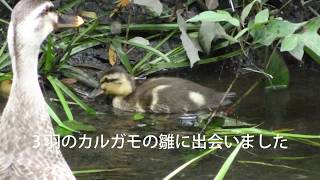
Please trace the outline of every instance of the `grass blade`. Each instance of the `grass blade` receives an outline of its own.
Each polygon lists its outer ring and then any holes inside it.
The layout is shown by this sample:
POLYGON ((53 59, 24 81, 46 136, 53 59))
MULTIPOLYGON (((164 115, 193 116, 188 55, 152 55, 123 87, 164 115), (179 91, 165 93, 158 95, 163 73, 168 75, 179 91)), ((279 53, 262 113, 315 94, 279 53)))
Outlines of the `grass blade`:
POLYGON ((184 169, 193 163, 199 160, 213 152, 219 148, 214 148, 212 149, 211 149, 192 159, 180 166, 176 169, 173 171, 162 180, 168 180, 172 178, 184 169))
MULTIPOLYGON (((133 71, 134 72, 140 67, 144 64, 151 58, 153 54, 152 52, 148 52, 138 63, 134 66, 133 71)), ((178 31, 174 30, 156 45, 155 49, 158 49, 173 36, 173 35, 178 31)))
POLYGON ((61 90, 57 84, 55 80, 56 79, 51 76, 48 76, 47 78, 53 87, 55 91, 66 114, 68 119, 68 121, 74 121, 74 119, 70 108, 61 90))
POLYGON ((240 143, 239 143, 232 153, 231 153, 224 163, 223 165, 214 179, 215 180, 223 180, 225 175, 226 175, 227 171, 229 170, 231 165, 241 148, 243 143, 243 141, 240 143))
POLYGON ((113 47, 116 51, 119 57, 121 62, 125 67, 127 71, 131 74, 133 73, 132 67, 129 60, 128 56, 123 50, 120 42, 118 41, 112 41, 112 45, 113 47))
POLYGON ((51 76, 47 77, 51 79, 51 80, 55 85, 55 86, 61 90, 67 95, 74 101, 82 108, 88 113, 94 115, 96 114, 96 111, 90 107, 81 100, 66 86, 60 81, 58 79, 54 78, 51 77, 51 76))
POLYGON ((9 4, 4 0, 0 0, 1 3, 11 11, 13 10, 9 4))
POLYGON ((152 47, 137 43, 133 42, 131 42, 119 39, 114 39, 114 41, 117 41, 122 43, 127 44, 138 47, 142 48, 154 53, 155 54, 156 54, 161 57, 167 62, 168 62, 168 63, 172 61, 164 54, 158 50, 152 47))
POLYGON ((63 123, 63 122, 54 111, 49 105, 47 105, 48 109, 48 112, 51 118, 56 122, 58 126, 63 128, 72 132, 77 132, 77 131, 71 128, 70 128, 63 123))

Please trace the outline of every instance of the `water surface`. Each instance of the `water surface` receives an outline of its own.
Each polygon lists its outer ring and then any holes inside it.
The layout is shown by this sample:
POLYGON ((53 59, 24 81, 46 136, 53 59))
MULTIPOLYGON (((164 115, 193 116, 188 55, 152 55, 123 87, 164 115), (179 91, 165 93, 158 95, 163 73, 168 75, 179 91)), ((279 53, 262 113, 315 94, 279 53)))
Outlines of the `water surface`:
MULTIPOLYGON (((294 129, 293 132, 309 134, 319 134, 320 130, 319 112, 320 104, 320 85, 319 73, 307 72, 300 70, 291 70, 291 83, 288 89, 270 93, 266 93, 261 85, 248 97, 241 103, 233 116, 248 123, 261 124, 260 127, 273 130, 280 129, 294 129)), ((109 147, 102 149, 64 149, 64 153, 73 170, 108 168, 110 172, 79 176, 78 179, 161 179, 176 168, 201 151, 188 148, 183 148, 171 150, 164 150, 147 148, 133 149, 127 146, 121 149, 113 149, 109 147)), ((313 147, 288 140, 288 149, 272 149, 264 150, 259 147, 247 150, 242 150, 227 175, 226 179, 320 179, 320 161, 319 148, 313 147), (274 160, 278 157, 307 157, 302 159, 292 160, 274 160), (249 161, 262 162, 266 165, 241 163, 241 161, 249 161), (271 164, 276 166, 267 166, 271 164)), ((97 110, 107 113, 96 117, 88 117, 85 113, 79 112, 76 117, 84 122, 91 123, 97 128, 97 132, 87 134, 93 137, 102 134, 106 137, 113 137, 117 134, 136 135, 144 136, 149 135, 172 134, 191 135, 199 132, 199 127, 184 126, 176 116, 146 115, 145 120, 141 123, 133 121, 132 114, 114 111, 110 106, 100 99, 100 103, 94 105, 97 110)), ((175 177, 175 179, 212 179, 233 149, 223 149, 190 166, 175 177)), ((227 73, 220 74, 206 70, 201 70, 201 73, 195 72, 180 73, 180 76, 190 79, 206 86, 224 91, 233 79, 235 75, 227 73)), ((233 89, 238 95, 244 93, 254 82, 256 78, 254 75, 243 75, 237 82, 233 89)))

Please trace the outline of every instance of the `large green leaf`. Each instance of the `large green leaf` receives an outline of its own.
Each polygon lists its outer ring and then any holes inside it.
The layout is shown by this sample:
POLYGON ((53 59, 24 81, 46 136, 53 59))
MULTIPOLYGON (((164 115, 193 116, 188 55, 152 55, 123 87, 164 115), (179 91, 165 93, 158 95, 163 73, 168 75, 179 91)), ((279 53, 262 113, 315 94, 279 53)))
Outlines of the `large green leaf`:
POLYGON ((267 73, 273 76, 273 78, 271 79, 267 79, 266 82, 266 89, 276 90, 280 89, 287 88, 289 84, 289 71, 283 59, 279 53, 275 51, 271 56, 270 58, 270 62, 266 69, 266 73, 267 73))
POLYGON ((200 58, 198 52, 201 51, 200 45, 196 42, 188 35, 187 30, 187 24, 181 15, 181 13, 179 10, 177 13, 177 21, 179 25, 179 28, 181 32, 180 38, 182 42, 182 44, 187 54, 188 58, 190 62, 190 67, 194 67, 193 66, 196 62, 200 61, 200 58))
POLYGON ((255 43, 259 43, 267 46, 271 45, 274 41, 274 40, 285 37, 294 33, 300 28, 304 25, 306 24, 306 22, 300 23, 292 23, 288 21, 278 19, 274 19, 269 21, 266 25, 262 24, 255 24, 251 23, 250 28, 250 33, 251 35, 254 39, 255 43))
MULTIPOLYGON (((318 33, 318 31, 320 27, 320 18, 314 18, 308 22, 304 28, 305 30, 300 36, 300 38, 306 47, 310 49, 315 55, 319 57, 320 55, 320 47, 319 43, 320 41, 320 37, 318 33)), ((320 62, 316 61, 319 63, 320 63, 320 62)))
POLYGON ((205 22, 227 22, 235 26, 240 26, 240 23, 238 19, 233 17, 226 11, 219 10, 217 11, 207 11, 203 12, 196 16, 188 20, 187 22, 200 22, 198 21, 205 22))
POLYGON ((300 24, 304 25, 303 28, 305 30, 300 33, 286 35, 282 41, 281 47, 281 51, 288 51, 292 55, 299 60, 302 60, 305 51, 313 60, 314 60, 318 63, 320 63, 320 45, 319 47, 320 37, 318 31, 320 27, 320 18, 314 18, 307 22, 301 23, 300 24))

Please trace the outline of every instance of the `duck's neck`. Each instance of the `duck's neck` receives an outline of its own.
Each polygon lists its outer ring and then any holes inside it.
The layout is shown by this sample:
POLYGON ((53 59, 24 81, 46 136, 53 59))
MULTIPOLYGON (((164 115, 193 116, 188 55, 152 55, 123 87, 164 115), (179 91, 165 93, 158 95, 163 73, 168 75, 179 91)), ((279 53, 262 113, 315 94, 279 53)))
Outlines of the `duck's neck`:
POLYGON ((38 80, 38 67, 37 69, 38 61, 38 57, 40 49, 40 45, 32 45, 25 43, 19 41, 20 38, 15 34, 14 30, 11 25, 9 28, 9 32, 11 31, 8 36, 9 49, 12 62, 13 80, 12 91, 23 91, 27 95, 37 95, 38 97, 42 96, 42 95, 38 80))

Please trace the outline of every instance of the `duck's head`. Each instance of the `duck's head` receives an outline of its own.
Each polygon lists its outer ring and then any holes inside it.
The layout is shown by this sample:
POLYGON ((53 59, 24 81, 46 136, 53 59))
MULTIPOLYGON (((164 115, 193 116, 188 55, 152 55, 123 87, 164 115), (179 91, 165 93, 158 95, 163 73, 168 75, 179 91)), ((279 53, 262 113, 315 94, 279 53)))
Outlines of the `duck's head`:
POLYGON ((108 94, 116 96, 127 96, 133 92, 135 88, 135 85, 134 78, 126 72, 123 68, 119 67, 114 67, 109 70, 105 72, 100 80, 101 88, 104 92, 106 94, 108 94))
POLYGON ((58 28, 63 27, 76 27, 80 26, 83 22, 82 18, 78 16, 68 16, 59 14, 55 11, 53 3, 49 1, 37 0, 20 0, 14 8, 12 12, 11 20, 9 28, 9 41, 12 40, 17 44, 14 45, 18 47, 26 44, 29 46, 40 46, 41 44, 52 31, 58 28))

